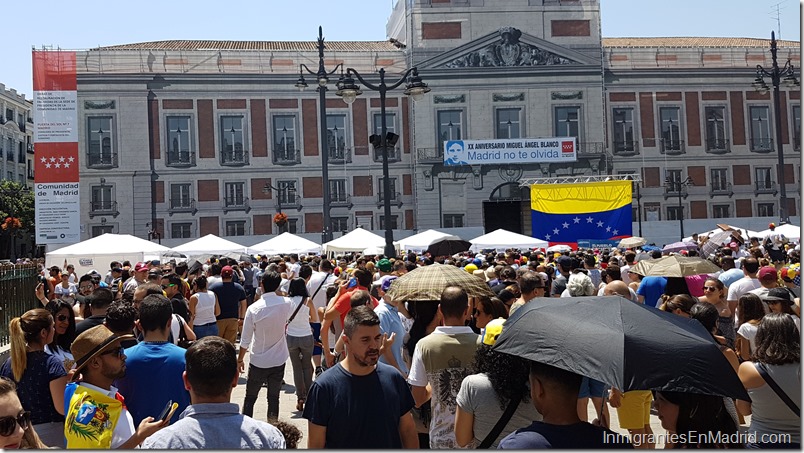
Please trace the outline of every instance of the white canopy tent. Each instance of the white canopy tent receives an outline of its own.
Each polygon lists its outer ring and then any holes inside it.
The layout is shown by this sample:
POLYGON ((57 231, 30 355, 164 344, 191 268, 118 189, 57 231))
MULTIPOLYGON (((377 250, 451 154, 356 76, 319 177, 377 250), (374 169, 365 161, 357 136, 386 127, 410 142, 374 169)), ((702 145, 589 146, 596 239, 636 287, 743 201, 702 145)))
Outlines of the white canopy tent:
POLYGON ((394 242, 394 245, 402 251, 412 251, 418 253, 426 250, 431 244, 445 239, 456 240, 461 239, 458 236, 431 229, 425 231, 394 242))
POLYGON ((320 253, 322 249, 321 245, 304 238, 288 232, 285 232, 275 237, 254 245, 248 248, 248 254, 271 255, 293 253, 303 254, 310 253, 320 253))
MULTIPOLYGON (((791 224, 783 224, 775 227, 775 232, 780 233, 787 237, 790 241, 795 242, 799 242, 801 234, 801 227, 791 224)), ((756 233, 761 240, 771 233, 770 228, 756 233)))
POLYGON ((362 228, 356 228, 356 229, 341 237, 326 243, 322 244, 325 253, 352 252, 361 252, 369 247, 376 246, 382 247, 386 243, 384 238, 362 228))
POLYGON ((198 239, 193 240, 179 246, 173 248, 172 251, 181 253, 189 257, 207 255, 222 255, 230 253, 236 253, 247 254, 247 247, 228 240, 224 239, 212 234, 208 234, 198 239))
MULTIPOLYGON (((728 228, 721 228, 719 225, 717 228, 704 232, 698 233, 699 237, 710 237, 717 233, 728 230, 733 230, 738 231, 743 239, 747 241, 752 237, 764 237, 758 232, 739 227, 724 224, 723 226, 728 228)), ((688 242, 692 241, 692 236, 688 236, 682 240, 688 242)))
POLYGON ((138 262, 157 259, 161 260, 164 253, 169 252, 168 248, 157 243, 126 234, 114 234, 108 233, 46 253, 46 267, 57 266, 63 269, 65 260, 70 264, 74 264, 77 275, 82 275, 93 269, 97 270, 102 276, 109 272, 111 261, 130 261, 132 266, 138 262))
POLYGON ((545 248, 549 245, 547 241, 512 232, 503 229, 499 229, 494 231, 470 240, 472 244, 469 250, 478 251, 485 249, 494 249, 498 251, 502 251, 508 249, 522 249, 545 248))

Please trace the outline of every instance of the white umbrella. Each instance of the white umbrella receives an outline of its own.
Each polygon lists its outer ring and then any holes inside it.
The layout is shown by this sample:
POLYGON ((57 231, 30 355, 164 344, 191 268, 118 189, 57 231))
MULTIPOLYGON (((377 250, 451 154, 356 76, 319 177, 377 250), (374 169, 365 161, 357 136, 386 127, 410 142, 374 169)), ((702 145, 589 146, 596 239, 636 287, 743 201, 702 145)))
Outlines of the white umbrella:
POLYGON ((632 248, 641 246, 647 244, 647 239, 640 237, 635 236, 631 237, 622 239, 618 245, 619 248, 632 248))
POLYGON ((545 252, 565 252, 570 251, 573 249, 571 247, 565 244, 559 244, 548 247, 545 252))

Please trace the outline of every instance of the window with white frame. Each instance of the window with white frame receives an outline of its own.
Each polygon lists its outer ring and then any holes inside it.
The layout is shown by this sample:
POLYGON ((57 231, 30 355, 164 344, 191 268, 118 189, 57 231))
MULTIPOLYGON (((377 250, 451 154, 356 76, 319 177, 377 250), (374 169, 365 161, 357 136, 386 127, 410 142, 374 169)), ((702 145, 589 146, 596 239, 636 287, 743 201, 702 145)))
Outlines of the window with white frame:
POLYGON ((680 109, 677 107, 663 107, 659 109, 659 114, 661 125, 663 148, 666 151, 678 151, 682 149, 681 139, 680 114, 680 109))
POLYGON ((347 161, 349 156, 348 141, 349 143, 346 126, 347 123, 345 114, 327 114, 327 150, 329 154, 329 160, 335 162, 343 162, 347 161))
MULTIPOLYGON (((392 113, 386 112, 386 129, 387 133, 393 133, 398 135, 396 125, 396 114, 392 113)), ((373 113, 373 134, 380 136, 382 136, 382 113, 373 113)), ((388 146, 388 159, 394 161, 399 160, 399 152, 398 152, 400 143, 399 142, 394 146, 388 146)), ((377 147, 374 151, 374 161, 378 162, 382 161, 382 149, 377 147)))
POLYGON ((167 146, 168 150, 167 155, 167 164, 183 164, 188 165, 194 162, 194 155, 191 140, 192 140, 190 116, 171 116, 166 117, 167 136, 168 140, 167 146))
POLYGON ((93 185, 91 188, 91 211, 110 211, 114 210, 116 204, 114 200, 113 187, 110 185, 93 185))
POLYGON ((667 220, 680 220, 683 213, 683 207, 675 206, 667 206, 666 209, 667 216, 667 220))
POLYGON ((275 115, 272 117, 273 125, 273 136, 274 144, 273 148, 274 156, 276 162, 295 162, 299 160, 299 154, 297 145, 296 130, 296 115, 275 115))
POLYGON ((561 106, 555 107, 554 128, 554 132, 556 136, 565 137, 574 137, 579 138, 580 124, 580 108, 576 106, 561 106))
POLYGON ((332 203, 346 203, 348 195, 346 187, 346 179, 342 178, 329 179, 330 193, 330 199, 332 203))
POLYGON ((731 217, 731 206, 727 204, 713 204, 712 209, 713 207, 713 218, 726 218, 731 217))
POLYGON ((438 130, 437 130, 439 145, 440 143, 439 149, 443 149, 444 142, 452 140, 459 140, 463 139, 463 135, 462 110, 439 110, 437 114, 438 130))
MULTIPOLYGON (((395 177, 389 177, 389 196, 391 201, 397 201, 397 192, 396 188, 397 186, 395 177)), ((378 189, 379 201, 384 201, 384 188, 385 190, 384 182, 384 178, 380 177, 378 179, 378 189)))
POLYGON ((170 209, 187 209, 191 208, 191 183, 181 183, 179 184, 170 184, 170 209))
POLYGON ((225 222, 226 236, 246 236, 246 220, 232 220, 225 222))
MULTIPOLYGON (((390 229, 398 229, 398 216, 396 215, 391 215, 390 218, 390 229)), ((379 219, 379 228, 384 230, 385 228, 386 230, 385 220, 385 216, 380 214, 379 219)))
POLYGON ((96 237, 109 233, 114 233, 114 226, 112 225, 93 225, 92 228, 92 238, 96 237))
POLYGON ((772 180, 772 173, 771 167, 755 167, 755 188, 760 191, 765 190, 771 190, 774 188, 774 184, 772 180))
POLYGON ((522 137, 521 126, 521 108, 498 108, 495 113, 496 119, 496 137, 499 139, 514 139, 522 137))
POLYGON ((279 194, 279 204, 286 206, 294 206, 298 205, 297 181, 293 180, 278 180, 279 194))
POLYGON ((633 108, 614 108, 612 113, 613 117, 613 123, 614 153, 624 153, 633 152, 638 148, 634 136, 634 131, 633 108))
POLYGON ((227 182, 224 187, 225 189, 225 206, 229 207, 232 206, 243 206, 245 203, 245 183, 241 182, 227 182))
POLYGON ((769 120, 769 108, 766 106, 751 106, 749 109, 749 116, 751 124, 751 151, 767 152, 772 150, 771 127, 769 120))
POLYGON ((757 216, 762 217, 771 217, 775 215, 775 203, 762 202, 757 204, 757 216))
POLYGON ((348 225, 348 217, 331 217, 330 219, 332 227, 332 232, 345 232, 349 230, 348 225))
POLYGON ((728 142, 726 132, 725 117, 725 107, 719 106, 708 106, 705 108, 706 134, 706 151, 724 151, 728 149, 728 142))
POLYGON ((223 163, 247 163, 247 158, 246 147, 244 137, 244 116, 240 115, 227 115, 219 117, 220 129, 220 137, 222 154, 221 158, 223 163))
POLYGON ((88 153, 88 158, 87 163, 89 168, 96 167, 113 167, 117 166, 117 161, 114 149, 114 133, 111 116, 87 117, 88 153))
POLYGON ((713 192, 722 192, 728 190, 727 169, 723 168, 712 168, 710 170, 711 188, 713 192))
POLYGON ((464 214, 443 214, 442 217, 443 228, 458 228, 464 226, 464 214))
POLYGON ((171 238, 178 239, 184 239, 192 237, 192 222, 172 222, 170 228, 171 234, 171 238))

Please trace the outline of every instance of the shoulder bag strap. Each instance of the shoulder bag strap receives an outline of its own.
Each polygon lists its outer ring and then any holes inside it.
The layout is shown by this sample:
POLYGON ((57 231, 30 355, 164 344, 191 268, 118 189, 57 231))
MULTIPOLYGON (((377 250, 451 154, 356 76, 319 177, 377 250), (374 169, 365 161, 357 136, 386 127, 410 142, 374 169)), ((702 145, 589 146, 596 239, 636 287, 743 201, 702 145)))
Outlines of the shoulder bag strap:
POLYGON ((288 324, 293 321, 293 320, 301 308, 302 306, 306 305, 307 299, 308 298, 303 298, 299 305, 298 305, 293 313, 289 319, 288 318, 287 324, 288 324))
POLYGON ((501 417, 483 441, 479 445, 476 449, 488 449, 497 438, 508 423, 519 405, 523 396, 518 394, 518 397, 512 398, 501 417))
POLYGON ((327 273, 323 280, 322 281, 319 285, 319 286, 310 298, 312 300, 313 300, 320 290, 324 284, 331 274, 332 273, 327 273))
MULTIPOLYGON (((323 285, 331 274, 329 273, 328 273, 319 285, 317 289, 309 299, 312 300, 318 293, 322 287, 323 285)), ((304 306, 306 302, 306 300, 305 300, 298 306, 292 315, 287 322, 288 325, 293 320, 303 304, 304 306)))
POLYGON ((800 409, 795 403, 778 385, 772 378, 765 367, 763 363, 754 362, 755 367, 765 381, 787 406, 800 418, 800 409))
POLYGON ((187 340, 187 335, 185 331, 184 325, 184 321, 180 315, 174 314, 173 316, 175 317, 179 324, 179 336, 178 341, 180 342, 186 340, 187 340))

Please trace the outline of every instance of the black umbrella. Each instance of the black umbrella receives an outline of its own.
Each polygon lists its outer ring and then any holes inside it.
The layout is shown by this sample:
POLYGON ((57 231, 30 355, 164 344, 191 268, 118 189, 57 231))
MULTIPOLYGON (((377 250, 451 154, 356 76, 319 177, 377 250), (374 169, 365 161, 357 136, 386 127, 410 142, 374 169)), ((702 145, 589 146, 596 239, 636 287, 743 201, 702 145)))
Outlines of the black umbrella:
POLYGON ((427 250, 433 257, 440 256, 447 256, 469 250, 472 244, 469 241, 457 239, 444 239, 430 245, 427 250))
POLYGON ((537 298, 529 302, 508 319, 494 348, 499 351, 554 366, 602 381, 622 390, 663 390, 725 396, 751 401, 746 391, 729 363, 711 336, 699 322, 630 301, 619 296, 592 296, 557 299, 537 298))

